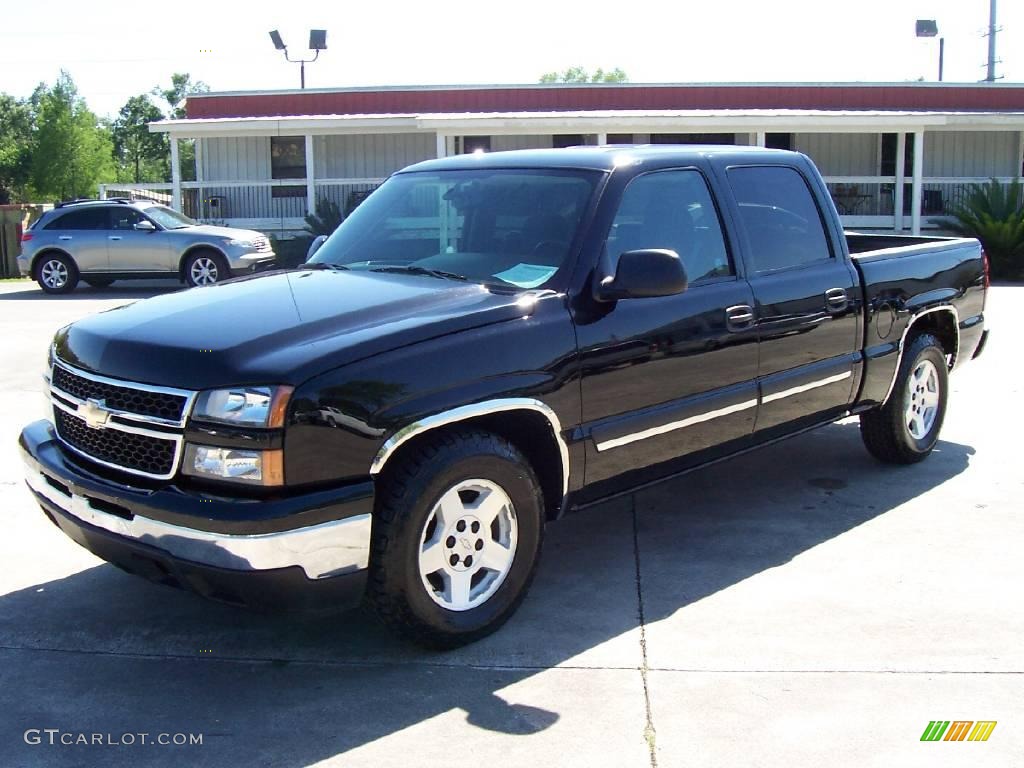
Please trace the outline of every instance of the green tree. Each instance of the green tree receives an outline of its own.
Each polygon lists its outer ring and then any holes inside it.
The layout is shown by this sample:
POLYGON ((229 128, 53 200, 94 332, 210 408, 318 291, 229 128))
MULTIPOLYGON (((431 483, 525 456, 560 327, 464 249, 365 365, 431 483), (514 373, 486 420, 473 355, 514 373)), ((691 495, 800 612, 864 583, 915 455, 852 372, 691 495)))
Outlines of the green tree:
POLYGON ((132 182, 166 181, 167 173, 168 146, 165 134, 149 132, 148 123, 163 119, 163 115, 147 94, 132 96, 120 110, 112 126, 114 156, 124 170, 129 171, 132 182))
POLYGON ((6 204, 15 199, 26 199, 30 172, 32 137, 32 114, 30 105, 27 101, 16 99, 6 94, 0 93, 0 204, 6 204))
POLYGON ((628 75, 620 68, 616 68, 607 72, 600 67, 591 74, 583 66, 573 66, 562 72, 549 72, 542 75, 539 82, 544 83, 621 83, 628 82, 628 75))
MULTIPOLYGON (((155 87, 152 92, 166 103, 167 109, 164 114, 169 119, 181 119, 186 117, 186 100, 189 95, 209 92, 209 86, 201 80, 193 81, 189 73, 172 73, 169 88, 155 87)), ((195 180, 195 154, 194 141, 185 141, 179 145, 179 159, 182 179, 188 181, 195 180)))
POLYGON ((96 194, 96 184, 113 179, 112 144, 109 127, 104 125, 88 108, 68 73, 62 71, 53 87, 40 85, 32 96, 36 126, 31 159, 31 180, 36 193, 46 197, 69 198, 96 194))

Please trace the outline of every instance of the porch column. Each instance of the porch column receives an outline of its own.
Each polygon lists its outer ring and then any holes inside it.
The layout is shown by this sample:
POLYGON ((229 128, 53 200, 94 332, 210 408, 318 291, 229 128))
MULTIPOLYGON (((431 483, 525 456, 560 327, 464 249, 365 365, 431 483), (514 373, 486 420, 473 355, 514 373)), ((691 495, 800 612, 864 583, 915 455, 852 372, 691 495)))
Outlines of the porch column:
POLYGON ((305 134, 306 189, 307 205, 307 210, 310 215, 315 215, 316 210, 315 169, 316 169, 314 151, 314 137, 310 134, 305 134))
POLYGON ((171 197, 172 208, 176 211, 181 212, 182 208, 181 191, 181 173, 178 142, 178 138, 170 133, 170 156, 172 183, 172 199, 171 197))
POLYGON ((446 157, 448 153, 447 138, 444 134, 438 132, 436 135, 436 158, 442 158, 446 157))
POLYGON ((913 160, 912 199, 912 212, 911 231, 914 236, 920 236, 923 192, 924 131, 919 129, 915 134, 913 160))
POLYGON ((196 209, 192 214, 197 218, 202 218, 206 217, 206 200, 203 185, 204 177, 203 140, 197 137, 194 141, 194 151, 196 181, 198 186, 197 191, 197 204, 196 209))
POLYGON ((906 132, 900 132, 896 134, 897 138, 895 168, 895 175, 896 179, 894 191, 894 229, 901 232, 904 227, 903 211, 904 207, 905 169, 906 132))
POLYGON ((600 132, 596 134, 596 144, 599 146, 607 145, 608 141, 607 132, 600 132))
POLYGON ((766 132, 762 130, 758 131, 754 134, 754 145, 760 147, 766 147, 766 132))

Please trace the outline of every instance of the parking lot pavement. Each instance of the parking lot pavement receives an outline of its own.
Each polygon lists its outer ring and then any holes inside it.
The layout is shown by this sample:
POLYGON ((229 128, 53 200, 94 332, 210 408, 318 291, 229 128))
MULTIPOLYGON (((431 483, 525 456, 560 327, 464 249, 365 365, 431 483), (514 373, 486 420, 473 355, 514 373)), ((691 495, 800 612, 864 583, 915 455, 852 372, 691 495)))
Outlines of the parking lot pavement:
POLYGON ((95 559, 48 524, 23 487, 14 439, 23 423, 42 411, 39 378, 49 334, 70 320, 154 292, 77 292, 72 300, 40 298, 34 285, 0 286, 4 365, 0 371, 0 508, 5 513, 0 560, 0 765, 360 765, 713 766, 1007 766, 1024 764, 1024 567, 1019 438, 1024 428, 1021 387, 1024 371, 1014 326, 1024 287, 994 288, 987 314, 994 334, 984 357, 954 376, 949 414, 937 452, 921 465, 896 469, 876 464, 862 448, 855 422, 842 423, 570 517, 550 527, 541 571, 521 611, 496 636, 445 655, 428 653, 394 640, 365 612, 314 620, 254 615, 145 583, 95 559), (72 734, 202 733, 203 745, 70 745, 25 744, 25 730, 49 728, 72 734), (997 720, 987 743, 920 742, 925 726, 933 720, 997 720))

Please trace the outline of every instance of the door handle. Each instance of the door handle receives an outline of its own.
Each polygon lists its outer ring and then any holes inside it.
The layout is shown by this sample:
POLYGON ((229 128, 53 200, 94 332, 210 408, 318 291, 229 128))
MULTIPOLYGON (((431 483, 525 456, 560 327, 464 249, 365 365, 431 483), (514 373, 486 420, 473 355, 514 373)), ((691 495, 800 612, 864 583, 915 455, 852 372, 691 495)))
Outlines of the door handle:
POLYGON ((826 291, 824 295, 827 307, 832 312, 840 312, 846 309, 849 300, 845 289, 841 288, 833 288, 826 291))
POLYGON ((737 332, 749 329, 753 326, 755 318, 753 310, 749 305, 735 305, 726 309, 726 324, 729 331, 733 332, 737 332))
POLYGON ((57 238, 61 241, 68 241, 72 240, 72 236, 64 235, 57 238))
POLYGON ((122 240, 122 236, 109 236, 108 239, 112 241, 118 241, 122 240))

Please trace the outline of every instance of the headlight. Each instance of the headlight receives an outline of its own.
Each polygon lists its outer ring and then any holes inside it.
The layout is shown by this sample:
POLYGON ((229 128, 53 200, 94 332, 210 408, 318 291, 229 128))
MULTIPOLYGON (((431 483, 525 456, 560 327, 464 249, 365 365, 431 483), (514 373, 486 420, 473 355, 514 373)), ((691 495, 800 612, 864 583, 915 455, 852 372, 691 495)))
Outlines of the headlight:
POLYGON ((213 390, 200 393, 196 401, 193 415, 194 419, 252 427, 279 428, 283 426, 286 408, 293 388, 285 386, 255 386, 213 390))
POLYGON ((183 469, 185 474, 204 478, 229 481, 262 486, 283 486, 283 454, 282 450, 258 451, 187 444, 186 448, 183 469))
POLYGON ((240 239, 229 239, 225 242, 230 246, 245 248, 255 248, 256 244, 252 240, 240 239))

